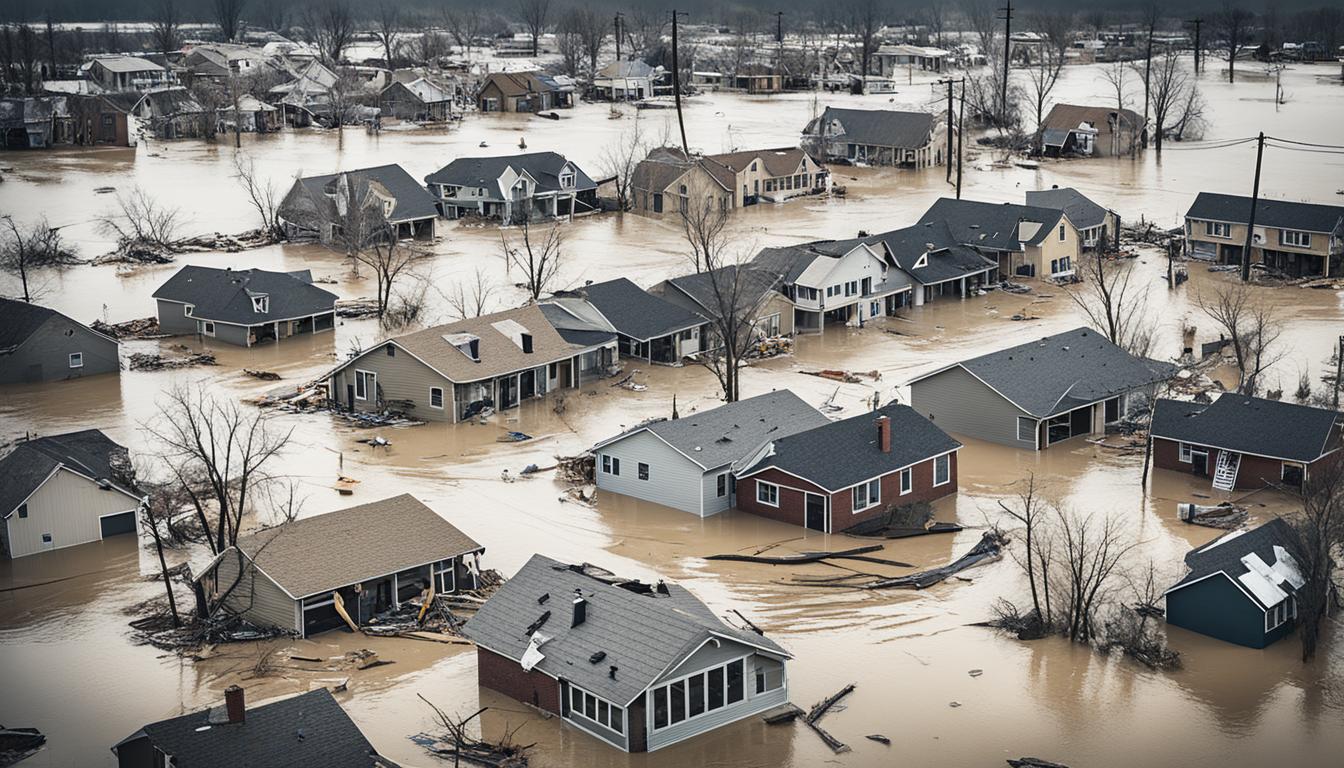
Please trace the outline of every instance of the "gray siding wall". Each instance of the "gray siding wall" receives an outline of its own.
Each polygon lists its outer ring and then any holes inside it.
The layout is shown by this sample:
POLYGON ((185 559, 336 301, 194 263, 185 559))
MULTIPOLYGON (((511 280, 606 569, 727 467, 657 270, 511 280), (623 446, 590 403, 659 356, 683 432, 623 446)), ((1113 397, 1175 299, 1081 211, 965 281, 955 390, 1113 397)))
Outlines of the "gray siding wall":
MULTIPOLYGON (((375 372, 377 376, 377 388, 382 400, 406 400, 415 404, 412 414, 415 418, 428 421, 453 421, 453 384, 431 368, 401 349, 397 349, 394 356, 387 356, 386 344, 380 344, 364 353, 331 378, 331 396, 343 406, 347 406, 347 386, 355 387, 355 369, 375 372), (444 388, 444 409, 430 408, 430 387, 444 388)), ((374 411, 380 409, 372 392, 369 399, 356 402, 356 411, 374 411)))
POLYGON ((707 643, 655 680, 654 687, 663 681, 680 677, 705 669, 723 664, 745 655, 754 653, 754 649, 742 643, 721 639, 718 647, 711 643, 707 643))
POLYGON ((119 371, 118 344, 59 314, 51 317, 9 356, 0 356, 0 384, 62 380, 119 371), (79 368, 70 368, 69 355, 73 353, 81 353, 83 365, 79 368))
POLYGON ((955 367, 911 385, 911 404, 914 410, 928 418, 945 431, 1019 448, 1035 449, 1035 441, 1018 441, 1017 436, 1017 417, 1028 415, 960 367, 955 367))
POLYGON ((642 431, 631 435, 604 447, 596 454, 596 481, 599 489, 645 500, 700 515, 702 495, 703 469, 647 431, 642 431), (609 455, 620 459, 620 476, 602 472, 602 455, 609 455), (638 465, 642 461, 650 466, 649 481, 638 480, 638 465))
POLYGON ((27 517, 22 519, 15 513, 7 519, 7 532, 11 556, 16 558, 40 552, 101 540, 100 517, 138 509, 138 501, 116 490, 102 490, 96 483, 64 468, 58 471, 31 496, 27 503, 27 517), (42 541, 42 534, 50 534, 53 541, 45 546, 42 541))
POLYGON ((243 578, 224 603, 226 607, 256 624, 300 631, 296 624, 295 602, 277 585, 262 573, 247 558, 240 558, 235 551, 231 551, 220 560, 217 567, 215 588, 221 594, 231 586, 238 573, 239 559, 244 563, 243 578))
POLYGON ((212 337, 217 341, 232 344, 238 346, 248 346, 249 329, 246 327, 216 322, 215 325, 215 335, 212 337))
POLYGON ((194 335, 197 331, 197 322, 195 318, 187 317, 184 313, 184 304, 178 302, 156 299, 160 328, 165 333, 194 335))
MULTIPOLYGON (((742 701, 696 717, 667 728, 656 730, 652 729, 652 705, 648 709, 649 726, 648 741, 648 750, 652 751, 715 729, 782 704, 788 701, 787 677, 784 685, 777 689, 760 694, 755 693, 755 664, 759 662, 777 667, 779 663, 754 654, 746 659, 744 674, 745 697, 742 701)), ((692 673, 698 670, 687 667, 676 676, 692 673)), ((742 647, 735 649, 739 656, 742 647)))
POLYGON ((729 465, 725 466, 703 473, 702 482, 703 516, 709 516, 725 511, 733 506, 731 471, 729 465), (717 495, 717 477, 721 474, 729 475, 725 482, 725 494, 722 498, 717 495))

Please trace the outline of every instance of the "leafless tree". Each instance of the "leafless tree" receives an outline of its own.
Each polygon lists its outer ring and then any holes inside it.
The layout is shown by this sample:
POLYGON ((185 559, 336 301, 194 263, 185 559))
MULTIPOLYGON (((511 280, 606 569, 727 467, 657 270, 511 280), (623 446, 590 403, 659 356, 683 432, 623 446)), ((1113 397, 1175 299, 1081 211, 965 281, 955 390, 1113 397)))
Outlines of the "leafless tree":
POLYGON ((375 9, 374 28, 373 33, 383 48, 385 64, 389 69, 394 67, 395 49, 397 45, 397 40, 401 25, 400 6, 392 0, 379 0, 375 9))
POLYGON ((486 21, 481 11, 474 5, 469 5, 465 8, 446 8, 444 14, 444 21, 450 35, 454 41, 464 52, 469 60, 472 48, 486 21))
POLYGON ((340 63, 345 50, 351 42, 356 31, 355 21, 347 0, 315 0, 305 9, 304 24, 316 45, 323 60, 330 66, 335 66, 340 63))
POLYGON ((664 48, 663 36, 669 24, 669 16, 659 8, 649 7, 637 7, 623 20, 622 28, 628 47, 632 54, 640 58, 651 59, 664 48))
POLYGON ((1117 61, 1105 66, 1102 70, 1102 76, 1114 93, 1117 111, 1126 109, 1129 102, 1129 83, 1130 65, 1123 61, 1117 61))
POLYGON ((2 215, 0 221, 4 226, 0 231, 0 272, 16 276, 20 283, 23 301, 31 303, 39 292, 32 282, 37 274, 45 270, 61 268, 81 263, 73 250, 64 244, 59 229, 51 227, 45 218, 41 218, 24 227, 15 222, 11 215, 2 215))
POLYGON ((861 66, 860 76, 871 75, 871 60, 878 43, 877 37, 884 21, 883 16, 886 10, 884 0, 850 0, 849 8, 852 18, 851 27, 859 42, 861 66))
POLYGON ((600 167, 604 175, 610 177, 615 191, 618 210, 622 212, 629 210, 633 202, 633 192, 632 185, 635 170, 648 152, 643 139, 641 120, 637 111, 633 122, 615 141, 606 145, 601 156, 600 167))
POLYGON ((181 16, 175 0, 159 0, 152 9, 151 26, 151 32, 155 47, 158 51, 166 53, 178 50, 181 46, 179 31, 181 23, 181 16))
POLYGON ((1021 531, 1025 550, 1019 555, 1016 550, 1011 550, 1014 558, 1027 575, 1030 587, 1033 612, 1042 632, 1049 630, 1052 616, 1051 609, 1050 576, 1050 546, 1045 529, 1046 504, 1037 496, 1034 474, 1028 476, 1025 489, 1018 493, 1016 503, 1011 506, 1002 501, 997 502, 1002 511, 1022 526, 1021 531))
POLYGON ((1152 104, 1154 148, 1159 154, 1162 150, 1164 137, 1173 131, 1176 126, 1188 122, 1186 116, 1195 93, 1191 75, 1181 63, 1176 51, 1168 51, 1151 63, 1153 70, 1147 82, 1147 101, 1152 104))
POLYGON ((366 96, 366 92, 361 82, 347 70, 339 74, 337 79, 328 90, 327 94, 329 102, 331 127, 337 131, 338 147, 343 147, 343 126, 351 121, 359 105, 366 96))
POLYGON ((1026 68, 1027 78, 1026 94, 1034 109, 1036 132, 1041 131, 1046 106, 1051 93, 1057 83, 1065 61, 1065 54, 1070 43, 1070 19, 1062 14, 1038 14, 1035 18, 1035 25, 1045 38, 1038 61, 1026 68))
POLYGON ((1300 625, 1301 657, 1304 663, 1315 657, 1321 627, 1325 623, 1331 606, 1336 603, 1335 560, 1336 554, 1344 544, 1344 461, 1336 458, 1314 467, 1304 480, 1300 493, 1301 509, 1289 519, 1297 537, 1289 549, 1304 580, 1304 586, 1296 591, 1297 619, 1300 625))
POLYGON ((1283 326, 1274 305, 1254 295, 1253 289, 1244 283, 1224 283, 1207 294, 1202 293, 1196 298, 1201 310, 1214 321, 1232 348, 1239 375, 1238 391, 1245 395, 1255 396, 1261 388, 1261 379, 1265 371, 1279 361, 1285 353, 1277 345, 1283 326))
POLYGON ((447 52, 448 47, 446 38, 441 33, 431 30, 427 30, 410 38, 408 53, 419 63, 430 64, 436 61, 447 52))
POLYGON ((246 192, 250 203, 257 212, 261 220, 261 231, 268 237, 278 240, 283 238, 283 230, 279 223, 278 209, 283 197, 270 178, 262 179, 255 165, 254 158, 249 154, 239 151, 234 154, 233 160, 235 172, 239 182, 246 192))
POLYGON ((518 0, 518 13, 531 38, 532 44, 532 54, 535 58, 539 53, 539 39, 546 29, 550 8, 550 0, 518 0))
POLYGON ((1089 324, 1116 345, 1137 356, 1146 356, 1151 349, 1155 330, 1154 320, 1148 311, 1148 294, 1145 279, 1132 262, 1109 258, 1104 255, 1104 244, 1099 243, 1097 251, 1081 255, 1076 266, 1081 283, 1065 286, 1065 292, 1086 318, 1089 324))
POLYGON ((578 30, 570 13, 566 13, 561 19, 556 29, 556 39, 558 52, 561 58, 561 68, 565 74, 573 77, 578 75, 584 56, 582 37, 578 30))
POLYGON ((1054 533, 1058 548, 1056 557, 1063 577, 1055 579, 1061 585, 1057 609, 1059 629, 1074 642, 1089 643, 1098 638, 1101 626, 1097 619, 1110 601, 1122 560, 1137 546, 1137 541, 1126 532, 1126 523, 1121 518, 1092 511, 1086 513, 1057 509, 1054 533))
POLYGON ((117 209, 99 217, 99 226, 106 233, 115 236, 122 247, 143 246, 163 250, 171 250, 176 247, 181 212, 179 208, 160 203, 141 187, 136 186, 130 192, 117 195, 117 209))
POLYGON ((453 316, 457 319, 468 319, 478 317, 493 311, 496 304, 495 295, 496 286, 490 283, 482 269, 476 268, 471 280, 457 280, 444 296, 453 316))
POLYGON ((354 259, 370 268, 375 273, 378 308, 378 317, 382 320, 387 318, 391 303, 393 287, 398 280, 406 276, 420 263, 430 258, 430 254, 413 243, 398 238, 397 225, 381 219, 381 206, 370 206, 368 212, 376 228, 366 247, 354 252, 354 259))
POLYGON ((1144 127, 1148 124, 1150 113, 1150 103, 1153 90, 1151 86, 1151 74, 1153 59, 1153 50, 1156 27, 1162 16, 1162 8, 1156 0, 1152 0, 1143 6, 1140 12, 1145 34, 1145 52, 1142 76, 1144 87, 1144 108, 1142 117, 1144 127))
POLYGON ((502 254, 508 271, 518 270, 523 278, 521 284, 533 302, 538 301, 542 295, 553 292, 564 260, 563 237, 561 227, 553 222, 545 227, 539 239, 533 231, 531 217, 524 215, 520 220, 518 231, 519 237, 511 240, 502 228, 500 232, 502 254))
POLYGON ((146 432, 161 448, 161 466, 186 492, 204 532, 210 551, 215 554, 236 543, 252 493, 272 480, 267 470, 289 443, 292 431, 276 427, 264 411, 254 410, 245 411, 235 402, 217 399, 203 388, 178 385, 166 392, 158 404, 156 418, 144 425, 146 432), (193 478, 203 479, 204 487, 198 487, 193 478))
POLYGON ((141 529, 148 533, 153 541, 168 602, 170 616, 174 627, 180 627, 182 623, 177 607, 171 573, 166 561, 164 539, 172 523, 172 517, 181 510, 175 505, 182 497, 174 492, 177 488, 165 485, 162 492, 155 492, 151 488, 140 508, 138 517, 141 529))
POLYGON ((247 0, 212 0, 214 18, 220 29, 221 37, 226 41, 231 41, 237 38, 240 31, 241 16, 247 0))
POLYGON ((1226 0, 1221 10, 1214 18, 1214 31, 1222 41, 1223 53, 1228 59, 1228 67, 1229 83, 1235 82, 1235 60, 1251 42, 1252 26, 1254 19, 1254 14, 1237 5, 1230 0, 1226 0))
POLYGON ((597 60, 603 44, 611 29, 611 21, 605 13, 590 5, 574 5, 565 12, 563 23, 566 32, 577 37, 578 45, 583 57, 587 60, 589 77, 597 73, 597 60))
POLYGON ((946 10, 941 2, 934 2, 928 4, 919 16, 927 31, 928 42, 936 47, 943 47, 943 35, 946 24, 946 10))

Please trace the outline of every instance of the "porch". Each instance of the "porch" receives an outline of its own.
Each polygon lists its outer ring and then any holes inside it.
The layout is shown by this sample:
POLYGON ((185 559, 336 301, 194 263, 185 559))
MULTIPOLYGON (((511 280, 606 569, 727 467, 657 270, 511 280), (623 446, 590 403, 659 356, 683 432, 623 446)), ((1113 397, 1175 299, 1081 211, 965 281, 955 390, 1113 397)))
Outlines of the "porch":
POLYGON ((306 597, 299 601, 300 634, 304 637, 348 626, 336 607, 335 594, 340 594, 343 610, 356 625, 363 626, 379 614, 400 608, 402 604, 422 598, 432 581, 435 594, 450 594, 460 590, 470 590, 479 587, 479 552, 422 565, 306 597))
POLYGON ((311 335, 334 330, 334 311, 327 313, 249 326, 247 330, 246 346, 253 346, 269 342, 273 342, 299 335, 311 335))

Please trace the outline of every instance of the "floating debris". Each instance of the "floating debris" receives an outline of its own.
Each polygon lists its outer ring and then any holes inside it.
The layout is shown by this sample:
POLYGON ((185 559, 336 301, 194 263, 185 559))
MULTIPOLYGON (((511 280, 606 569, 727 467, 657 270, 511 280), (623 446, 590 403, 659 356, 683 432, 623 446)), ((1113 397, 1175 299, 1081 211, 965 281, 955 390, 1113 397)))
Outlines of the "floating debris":
POLYGON ((844 687, 840 691, 815 705, 804 718, 804 722, 817 733, 820 738, 837 754, 849 751, 849 747, 834 737, 818 725, 818 721, 838 702, 854 690, 856 685, 852 683, 844 687))
POLYGON ((130 355, 128 359, 128 368, 134 371, 175 369, 200 365, 213 366, 218 364, 214 355, 207 353, 193 353, 180 357, 165 357, 156 353, 141 353, 137 352, 130 355))
POLYGON ((243 373, 254 378, 261 380, 273 381, 282 379, 280 375, 269 371, 256 370, 244 368, 243 373))
POLYGON ((1007 540, 1002 534, 994 531, 987 531, 976 545, 964 555, 948 565, 913 574, 886 579, 881 579, 861 586, 866 589, 899 588, 923 589, 941 582, 961 571, 984 563, 996 561, 1002 557, 1002 549, 1007 540))
POLYGON ((518 431, 509 431, 504 434, 496 437, 496 442, 505 443, 513 443, 526 441, 534 439, 531 435, 518 431))
POLYGON ((1249 513, 1245 508, 1226 501, 1216 505, 1200 505, 1192 503, 1181 503, 1177 504, 1178 519, 1191 524, 1226 530, 1232 530, 1238 528, 1249 518, 1249 513))
POLYGON ((107 323, 100 320, 95 320, 90 327, 94 330, 105 335, 119 339, 152 339, 167 338, 170 334, 162 333, 157 316, 124 321, 119 323, 107 323))

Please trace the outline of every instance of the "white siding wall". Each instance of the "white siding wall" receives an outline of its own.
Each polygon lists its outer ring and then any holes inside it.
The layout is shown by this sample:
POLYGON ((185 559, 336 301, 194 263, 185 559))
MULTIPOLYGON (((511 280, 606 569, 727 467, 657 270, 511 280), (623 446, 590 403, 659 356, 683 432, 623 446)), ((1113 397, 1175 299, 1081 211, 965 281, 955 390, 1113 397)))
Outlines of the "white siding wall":
POLYGON ((729 465, 704 473, 702 480, 703 516, 710 516, 728 510, 733 506, 731 474, 729 465), (726 493, 722 498, 717 496, 717 477, 720 473, 729 476, 725 479, 726 493))
POLYGON ((138 510, 138 501, 117 490, 102 490, 96 483, 69 470, 61 469, 41 486, 27 501, 27 518, 20 519, 17 511, 7 519, 11 557, 20 557, 51 549, 66 547, 101 540, 100 516, 138 510), (42 534, 51 534, 52 541, 49 545, 42 542, 42 534))
POLYGON ((597 450, 596 465, 596 480, 600 490, 634 497, 700 515, 703 471, 700 467, 647 431, 634 434, 597 450), (620 476, 603 472, 603 454, 620 458, 620 476), (638 480, 638 465, 642 461, 650 466, 649 481, 638 480))
MULTIPOLYGON (((244 565, 244 572, 240 583, 234 588, 225 604, 227 608, 260 625, 298 631, 295 603, 282 589, 260 572, 245 558, 241 558, 244 565)), ((239 557, 235 551, 229 551, 217 565, 215 588, 221 594, 232 585, 238 572, 239 557)))

